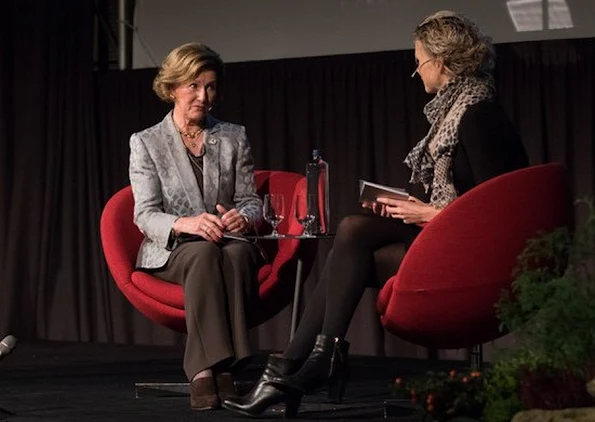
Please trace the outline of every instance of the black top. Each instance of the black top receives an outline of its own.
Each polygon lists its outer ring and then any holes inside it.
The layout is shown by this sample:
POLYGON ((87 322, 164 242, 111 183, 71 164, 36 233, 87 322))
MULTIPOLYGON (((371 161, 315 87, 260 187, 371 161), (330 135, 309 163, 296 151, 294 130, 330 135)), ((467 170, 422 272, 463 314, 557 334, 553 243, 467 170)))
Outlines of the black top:
POLYGON ((480 183, 499 175, 528 166, 528 158, 516 128, 509 119, 503 109, 498 103, 491 101, 483 101, 469 107, 462 117, 458 132, 459 142, 456 149, 453 164, 453 181, 459 195, 464 193, 480 183))
POLYGON ((204 195, 204 174, 203 176, 204 170, 204 148, 203 151, 199 156, 195 156, 187 149, 187 154, 192 168, 197 181, 200 192, 204 195))
MULTIPOLYGON (((507 116, 505 110, 495 101, 483 101, 469 107, 462 116, 458 131, 458 143, 454 152, 452 169, 453 183, 459 196, 481 183, 494 177, 529 165, 527 156, 519 135, 515 127, 507 116)), ((416 195, 419 191, 424 191, 417 186, 412 188, 413 195, 427 202, 431 193, 416 195)))

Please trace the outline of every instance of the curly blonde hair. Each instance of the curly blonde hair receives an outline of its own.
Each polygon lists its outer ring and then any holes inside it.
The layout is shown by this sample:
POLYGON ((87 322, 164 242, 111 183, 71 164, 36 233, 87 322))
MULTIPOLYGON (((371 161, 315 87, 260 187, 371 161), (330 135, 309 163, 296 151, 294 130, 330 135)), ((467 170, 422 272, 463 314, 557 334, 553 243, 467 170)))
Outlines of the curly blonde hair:
POLYGON ((468 76, 482 74, 491 74, 495 66, 495 53, 491 38, 482 33, 478 26, 472 21, 463 15, 450 11, 440 11, 425 18, 414 30, 414 39, 421 42, 426 51, 434 58, 438 58, 442 60, 446 68, 452 72, 454 76, 468 76))
POLYGON ((203 71, 208 70, 212 70, 216 73, 218 88, 222 84, 224 64, 218 53, 207 46, 199 43, 187 43, 175 48, 165 57, 153 82, 153 89, 159 98, 166 102, 173 102, 172 91, 178 85, 194 79, 203 71))

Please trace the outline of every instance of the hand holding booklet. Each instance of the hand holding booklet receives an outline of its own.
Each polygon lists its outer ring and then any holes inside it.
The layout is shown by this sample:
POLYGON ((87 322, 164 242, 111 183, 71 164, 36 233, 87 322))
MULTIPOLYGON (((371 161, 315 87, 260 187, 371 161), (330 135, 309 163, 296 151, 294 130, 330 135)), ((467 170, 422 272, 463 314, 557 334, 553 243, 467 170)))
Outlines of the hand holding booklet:
POLYGON ((406 200, 409 198, 409 194, 404 189, 387 186, 374 183, 360 179, 359 183, 360 193, 359 203, 369 202, 368 203, 376 202, 378 197, 382 197, 394 199, 406 200))

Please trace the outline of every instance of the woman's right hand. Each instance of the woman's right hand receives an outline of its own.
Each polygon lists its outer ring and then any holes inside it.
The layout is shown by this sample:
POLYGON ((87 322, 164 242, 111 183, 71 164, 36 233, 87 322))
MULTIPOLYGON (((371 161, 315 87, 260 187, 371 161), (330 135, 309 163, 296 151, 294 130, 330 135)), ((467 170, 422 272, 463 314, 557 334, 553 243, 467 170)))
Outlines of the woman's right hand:
POLYGON ((186 217, 181 217, 174 222, 173 229, 176 234, 183 233, 198 235, 211 242, 220 242, 223 236, 223 232, 225 227, 220 218, 215 215, 206 212, 196 216, 186 217))

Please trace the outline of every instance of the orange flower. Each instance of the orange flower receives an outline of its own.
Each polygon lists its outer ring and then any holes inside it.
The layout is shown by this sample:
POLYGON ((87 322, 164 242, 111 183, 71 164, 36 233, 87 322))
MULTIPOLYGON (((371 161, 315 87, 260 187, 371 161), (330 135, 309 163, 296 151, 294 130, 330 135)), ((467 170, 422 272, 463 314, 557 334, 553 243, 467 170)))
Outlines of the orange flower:
POLYGON ((469 380, 469 378, 467 377, 463 377, 462 380, 463 383, 467 383, 469 380))
POLYGON ((427 411, 430 413, 433 412, 434 408, 435 407, 431 404, 430 403, 427 407, 427 411))
POLYGON ((450 371, 449 374, 450 378, 454 378, 456 375, 457 373, 454 369, 450 371))
POLYGON ((470 375, 473 377, 479 377, 481 376, 481 372, 477 371, 472 371, 470 375))

